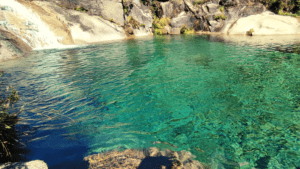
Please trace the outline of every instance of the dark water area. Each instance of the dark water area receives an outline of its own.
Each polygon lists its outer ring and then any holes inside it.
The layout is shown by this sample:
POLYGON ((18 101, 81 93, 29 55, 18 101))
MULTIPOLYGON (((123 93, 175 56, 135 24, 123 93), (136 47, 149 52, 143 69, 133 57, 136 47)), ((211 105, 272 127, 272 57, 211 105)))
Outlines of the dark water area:
POLYGON ((4 69, 5 74, 2 78, 4 84, 11 85, 19 92, 20 100, 14 109, 24 108, 20 116, 28 121, 19 126, 26 125, 34 131, 26 143, 29 151, 26 155, 27 160, 39 159, 44 161, 52 168, 87 168, 87 163, 82 160, 86 155, 118 149, 157 147, 179 151, 184 150, 190 151, 201 162, 209 164, 213 168, 234 168, 236 164, 247 163, 242 168, 300 168, 299 152, 300 98, 300 56, 298 52, 299 36, 269 37, 253 37, 198 35, 190 36, 168 36, 139 38, 131 40, 101 43, 77 48, 34 51, 29 57, 0 63, 0 69, 4 69))

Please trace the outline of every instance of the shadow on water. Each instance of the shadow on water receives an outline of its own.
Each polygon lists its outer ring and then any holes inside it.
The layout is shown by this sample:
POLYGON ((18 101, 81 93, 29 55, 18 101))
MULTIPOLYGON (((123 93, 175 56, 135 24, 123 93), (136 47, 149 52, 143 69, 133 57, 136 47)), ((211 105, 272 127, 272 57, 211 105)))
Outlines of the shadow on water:
POLYGON ((166 169, 171 169, 172 165, 172 162, 169 157, 160 156, 158 157, 147 157, 142 160, 138 168, 139 169, 161 169, 163 165, 164 167, 165 165, 166 169))

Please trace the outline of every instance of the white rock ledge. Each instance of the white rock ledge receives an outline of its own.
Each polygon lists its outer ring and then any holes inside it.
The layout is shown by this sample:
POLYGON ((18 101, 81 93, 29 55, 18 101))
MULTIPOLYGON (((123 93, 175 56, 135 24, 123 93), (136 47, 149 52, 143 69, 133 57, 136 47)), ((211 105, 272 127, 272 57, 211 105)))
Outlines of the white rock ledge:
POLYGON ((246 32, 251 30, 249 29, 252 29, 255 31, 251 34, 254 35, 281 35, 300 34, 300 22, 299 24, 300 19, 295 17, 287 16, 276 15, 272 12, 266 11, 261 14, 253 15, 246 17, 238 19, 237 22, 232 25, 231 29, 228 30, 228 34, 231 35, 246 35, 246 32))
POLYGON ((35 161, 24 162, 8 163, 6 163, 2 165, 0 165, 0 169, 48 169, 48 167, 46 163, 44 161, 40 160, 33 160, 35 161))

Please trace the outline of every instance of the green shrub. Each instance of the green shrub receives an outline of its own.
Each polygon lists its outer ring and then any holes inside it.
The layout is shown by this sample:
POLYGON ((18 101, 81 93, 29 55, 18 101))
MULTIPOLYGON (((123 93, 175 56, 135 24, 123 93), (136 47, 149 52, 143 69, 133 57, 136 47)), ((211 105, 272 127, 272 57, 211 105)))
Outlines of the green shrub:
POLYGON ((222 6, 218 8, 221 10, 219 11, 224 12, 224 6, 222 6))
POLYGON ((161 35, 163 34, 162 29, 164 29, 164 27, 169 25, 171 20, 171 19, 167 17, 165 18, 161 18, 161 19, 157 17, 154 17, 153 23, 152 23, 154 30, 154 34, 157 35, 161 35))
POLYGON ((286 12, 283 12, 283 10, 279 10, 278 14, 280 15, 289 16, 296 17, 300 17, 300 12, 299 10, 298 14, 294 14, 286 12))
POLYGON ((81 6, 79 6, 75 9, 77 11, 86 12, 88 11, 81 6))
POLYGON ((162 35, 163 34, 162 29, 155 29, 154 32, 155 35, 162 35))
POLYGON ((170 24, 171 19, 167 17, 168 18, 163 18, 159 19, 158 17, 154 17, 153 23, 152 24, 155 30, 156 29, 161 29, 170 24))
POLYGON ((124 6, 124 13, 127 14, 128 14, 128 6, 124 6))
POLYGON ((110 22, 114 22, 114 20, 113 19, 109 19, 110 22))
MULTIPOLYGON (((14 89, 12 86, 5 89, 2 89, 1 94, 2 94, 0 98, 0 163, 9 161, 13 161, 13 158, 15 158, 12 154, 12 153, 16 153, 16 148, 18 141, 16 141, 17 137, 16 131, 14 128, 18 121, 17 117, 18 113, 12 114, 8 113, 8 111, 9 107, 19 100, 19 98, 18 94, 14 89), (4 95, 9 95, 6 99, 4 95), (11 91, 8 90, 11 89, 11 91)), ((0 79, 3 74, 3 70, 0 73, 0 79)))
POLYGON ((133 28, 138 28, 140 24, 140 23, 131 16, 128 16, 128 23, 130 23, 131 24, 133 28))
POLYGON ((195 1, 194 3, 195 7, 197 5, 201 5, 209 1, 210 0, 198 0, 200 1, 195 1))
POLYGON ((222 19, 223 20, 227 19, 227 16, 226 16, 222 14, 223 15, 216 15, 215 17, 216 21, 218 19, 222 19))
POLYGON ((183 25, 180 30, 180 33, 183 34, 194 34, 195 32, 193 28, 191 27, 192 28, 188 28, 184 25, 183 25))
POLYGON ((260 2, 266 6, 269 10, 280 15, 285 15, 292 16, 296 17, 300 15, 299 10, 300 12, 300 0, 288 0, 284 1, 278 0, 259 0, 259 2, 260 2), (297 15, 294 15, 295 14, 297 15))
POLYGON ((251 36, 253 35, 254 29, 250 29, 250 30, 246 32, 246 35, 251 36))
POLYGON ((145 27, 145 24, 141 24, 140 26, 145 27))

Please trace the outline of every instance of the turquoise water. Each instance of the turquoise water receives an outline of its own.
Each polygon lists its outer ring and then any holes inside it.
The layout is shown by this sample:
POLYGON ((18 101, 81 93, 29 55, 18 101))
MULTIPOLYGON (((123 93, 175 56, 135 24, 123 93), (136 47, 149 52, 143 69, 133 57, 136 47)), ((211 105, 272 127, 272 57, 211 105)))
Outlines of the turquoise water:
POLYGON ((36 51, 26 58, 0 63, 0 68, 5 70, 4 82, 14 85, 22 98, 18 105, 24 106, 23 117, 33 119, 31 126, 45 124, 37 129, 34 136, 41 139, 32 140, 28 147, 31 151, 27 158, 45 160, 53 168, 67 168, 63 163, 81 160, 88 154, 102 152, 114 149, 141 148, 156 146, 162 148, 191 151, 200 162, 208 163, 212 168, 239 168, 239 163, 248 162, 242 168, 293 168, 300 167, 299 135, 300 115, 300 55, 296 53, 284 53, 275 50, 278 44, 271 44, 262 46, 245 43, 228 42, 221 39, 203 35, 195 36, 179 36, 151 37, 132 40, 97 44, 75 49, 36 51))

